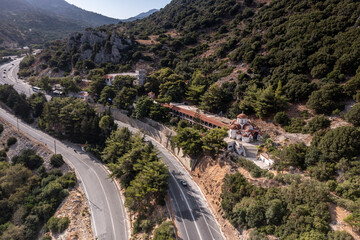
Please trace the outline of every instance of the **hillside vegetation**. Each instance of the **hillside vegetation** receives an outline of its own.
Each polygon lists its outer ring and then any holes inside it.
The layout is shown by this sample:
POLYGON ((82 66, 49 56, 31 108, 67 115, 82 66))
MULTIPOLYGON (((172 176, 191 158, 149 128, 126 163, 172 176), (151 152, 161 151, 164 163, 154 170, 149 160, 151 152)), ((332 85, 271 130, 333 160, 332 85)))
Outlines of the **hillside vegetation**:
MULTIPOLYGON (((274 176, 263 172, 252 165, 240 160, 236 162, 248 169, 254 177, 259 176, 273 178, 283 186, 271 189, 256 187, 245 181, 240 174, 225 177, 222 190, 222 206, 226 216, 236 228, 255 228, 252 239, 265 239, 267 235, 274 235, 282 239, 353 239, 347 233, 331 231, 329 224, 330 216, 326 202, 333 202, 353 213, 345 220, 355 231, 359 231, 359 157, 360 93, 359 28, 360 2, 351 0, 290 0, 257 1, 249 0, 174 0, 162 10, 145 19, 87 30, 83 35, 106 35, 101 43, 89 41, 68 47, 74 39, 70 38, 65 42, 51 42, 38 58, 27 57, 31 59, 29 75, 41 82, 44 78, 38 78, 38 74, 56 73, 66 75, 74 81, 80 76, 92 80, 88 90, 99 103, 116 105, 120 109, 128 110, 129 115, 138 119, 147 117, 165 124, 176 126, 177 136, 172 139, 172 144, 192 156, 220 154, 226 146, 222 140, 225 133, 201 129, 196 123, 190 126, 169 115, 167 109, 155 103, 149 96, 157 96, 157 103, 184 102, 195 105, 205 111, 233 118, 242 112, 278 125, 286 132, 307 134, 313 142, 293 144, 284 147, 274 143, 265 135, 259 148, 274 155, 275 163, 273 168, 279 171, 296 169, 312 179, 306 180, 289 174, 274 176), (106 86, 104 75, 113 72, 123 72, 140 68, 148 70, 147 83, 143 86, 134 86, 130 78, 117 78, 112 86, 106 86), (130 45, 126 48, 120 49, 110 40, 115 35, 130 45), (342 127, 335 127, 330 116, 342 120, 342 127), (356 103, 345 115, 345 107, 356 103), (108 53, 108 58, 100 58, 97 54, 108 53), (301 106, 303 110, 294 112, 294 106, 301 106)), ((127 177, 120 171, 118 176, 127 177)))
POLYGON ((48 1, 42 0, 1 0, 0 19, 0 47, 13 47, 24 46, 30 44, 40 44, 50 40, 64 38, 70 33, 76 31, 81 31, 88 27, 97 27, 106 24, 115 24, 119 20, 110 18, 94 13, 86 11, 68 3, 63 0, 48 1))
MULTIPOLYGON (((81 59, 71 58, 71 65, 59 69, 72 74, 84 74, 93 68, 102 68, 106 74, 128 68, 135 68, 139 63, 152 71, 167 67, 173 70, 186 84, 180 87, 186 92, 182 99, 201 105, 203 109, 214 113, 225 112, 232 117, 243 111, 249 114, 253 113, 260 117, 266 117, 282 109, 286 109, 287 103, 308 102, 308 107, 319 113, 331 114, 335 110, 344 108, 344 102, 353 97, 357 99, 359 87, 357 72, 359 66, 357 46, 360 32, 357 27, 360 10, 360 3, 353 1, 284 1, 276 0, 267 5, 260 2, 227 0, 219 1, 173 1, 162 10, 153 14, 147 18, 129 23, 122 23, 95 29, 100 33, 105 31, 109 33, 115 31, 126 39, 134 39, 139 43, 134 45, 132 51, 119 50, 123 57, 114 61, 93 61, 99 48, 98 44, 80 45, 70 51, 65 44, 50 45, 44 52, 40 60, 45 64, 43 68, 60 68, 47 62, 50 57, 60 62, 69 59, 65 53, 71 56, 71 52, 81 52, 87 49, 91 50, 87 56, 87 67, 84 72, 83 64, 76 64, 81 59)), ((147 89, 159 94, 164 91, 155 89, 147 89)), ((104 48, 112 49, 113 43, 104 48)), ((161 83, 173 81, 166 80, 161 83)))

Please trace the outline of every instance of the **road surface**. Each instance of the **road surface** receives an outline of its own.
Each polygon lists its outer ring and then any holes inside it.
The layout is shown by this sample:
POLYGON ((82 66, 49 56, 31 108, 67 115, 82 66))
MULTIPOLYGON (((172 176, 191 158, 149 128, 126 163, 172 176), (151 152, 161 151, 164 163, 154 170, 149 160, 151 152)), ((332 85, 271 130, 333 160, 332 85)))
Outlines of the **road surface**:
MULTIPOLYGON (((17 73, 18 75, 19 69, 19 65, 23 58, 22 56, 21 58, 17 58, 9 63, 4 64, 0 66, 0 84, 6 84, 13 85, 14 89, 19 93, 23 93, 24 94, 28 97, 33 94, 34 94, 34 92, 31 85, 29 84, 24 80, 19 79, 17 73)), ((52 97, 46 94, 45 95, 48 101, 52 97)))
MULTIPOLYGON (((71 144, 64 144, 56 140, 52 137, 43 132, 28 125, 20 120, 18 120, 18 125, 20 130, 38 141, 47 145, 49 149, 55 152, 55 142, 56 144, 56 152, 61 154, 76 171, 80 184, 84 190, 91 209, 92 223, 94 234, 99 240, 129 240, 127 215, 126 215, 122 199, 115 183, 108 178, 108 174, 101 163, 85 154, 81 152, 81 150, 78 146, 71 144)), ((3 109, 0 109, 0 117, 17 127, 17 122, 16 117, 7 112, 3 109)))
MULTIPOLYGON (((146 135, 146 140, 151 142, 158 148, 159 152, 158 154, 169 168, 170 175, 169 184, 169 196, 177 227, 181 239, 186 240, 219 240, 224 238, 214 217, 210 211, 206 201, 199 188, 194 182, 188 172, 170 152, 154 139, 146 135), (183 180, 187 183, 187 186, 183 186, 180 181, 183 180)), ((133 132, 138 132, 139 130, 125 123, 118 121, 116 121, 119 127, 128 127, 133 132)))
POLYGON ((0 77, 1 75, 0 81, 2 84, 6 84, 13 85, 15 89, 16 90, 20 93, 27 95, 25 96, 29 96, 34 93, 32 90, 31 86, 27 84, 22 80, 18 79, 17 74, 19 70, 19 65, 23 58, 18 58, 18 59, 0 66, 0 77))
MULTIPOLYGON (((210 211, 206 201, 199 188, 194 182, 188 172, 170 152, 156 141, 149 137, 145 137, 150 141, 159 149, 159 155, 164 161, 169 168, 170 175, 169 186, 169 196, 176 223, 181 239, 186 240, 222 240, 224 238, 214 217, 210 211), (187 184, 186 188, 179 181, 184 180, 187 184)), ((75 153, 73 149, 58 142, 57 147, 57 151, 70 161, 76 170, 83 184, 93 215, 92 223, 95 228, 95 233, 99 239, 128 239, 126 219, 123 205, 113 183, 107 179, 107 174, 100 163, 84 154, 75 153)), ((6 78, 1 77, 0 82, 13 85, 16 90, 25 94, 28 96, 33 93, 31 86, 25 83, 17 78, 18 66, 21 60, 21 58, 10 63, 0 66, 1 76, 3 75, 3 69, 6 69, 6 78)), ((29 135, 46 144, 53 150, 54 139, 46 134, 27 125, 20 123, 20 129, 29 134, 29 135)), ((134 132, 139 131, 121 122, 116 122, 120 127, 125 126, 134 132)), ((6 121, 16 125, 15 118, 7 115, 6 121)), ((2 117, 4 112, 1 108, 0 114, 2 117)))

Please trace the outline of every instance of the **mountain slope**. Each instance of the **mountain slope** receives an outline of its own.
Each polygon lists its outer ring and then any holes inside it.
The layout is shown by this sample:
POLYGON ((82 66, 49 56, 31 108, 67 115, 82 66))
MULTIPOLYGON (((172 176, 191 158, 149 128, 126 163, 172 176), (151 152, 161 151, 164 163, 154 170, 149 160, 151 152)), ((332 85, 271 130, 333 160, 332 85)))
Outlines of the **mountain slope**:
MULTIPOLYGON (((322 86, 334 82, 335 93, 339 93, 335 103, 330 94, 323 103, 311 103, 316 97, 310 98, 309 105, 315 110, 316 105, 320 105, 319 112, 329 113, 344 106, 343 102, 349 100, 349 95, 356 95, 360 89, 355 88, 344 95, 339 83, 343 84, 355 75, 359 73, 359 41, 360 37, 358 17, 360 13, 360 2, 351 0, 324 0, 313 5, 313 1, 301 0, 286 1, 282 0, 267 1, 237 0, 174 0, 163 9, 146 18, 137 21, 102 27, 95 31, 115 32, 128 39, 135 39, 138 44, 133 49, 134 55, 125 57, 134 68, 140 63, 152 70, 169 67, 185 79, 189 80, 188 85, 189 91, 199 90, 198 97, 193 102, 199 104, 208 111, 216 113, 223 111, 233 117, 242 112, 254 113, 263 118, 285 107, 273 99, 273 103, 259 104, 252 99, 263 94, 271 94, 279 85, 288 102, 295 103, 305 103, 313 92, 317 94, 328 91, 322 86), (211 96, 211 85, 215 83, 222 84, 224 82, 220 101, 208 101, 211 96), (200 72, 204 79, 200 82, 192 80, 194 74, 200 72), (261 91, 268 87, 267 93, 261 91), (198 98, 205 93, 204 97, 198 98)), ((95 50, 96 46, 87 47, 95 50)), ((154 89, 157 94, 159 89, 154 89)))
POLYGON ((39 9, 45 10, 47 12, 55 14, 65 18, 85 23, 89 27, 95 27, 103 25, 119 23, 118 19, 107 17, 97 13, 87 11, 66 2, 67 1, 59 0, 52 1, 46 0, 26 0, 35 7, 39 9))
POLYGON ((0 0, 0 47, 13 47, 25 45, 33 43, 37 44, 67 36, 70 32, 80 31, 87 27, 94 27, 118 22, 118 20, 110 18, 83 10, 67 3, 66 1, 62 0, 47 1, 43 0, 0 0))
POLYGON ((153 14, 154 13, 160 11, 157 9, 152 9, 146 12, 141 13, 133 17, 131 17, 127 19, 122 19, 121 22, 129 22, 141 19, 143 19, 153 14))

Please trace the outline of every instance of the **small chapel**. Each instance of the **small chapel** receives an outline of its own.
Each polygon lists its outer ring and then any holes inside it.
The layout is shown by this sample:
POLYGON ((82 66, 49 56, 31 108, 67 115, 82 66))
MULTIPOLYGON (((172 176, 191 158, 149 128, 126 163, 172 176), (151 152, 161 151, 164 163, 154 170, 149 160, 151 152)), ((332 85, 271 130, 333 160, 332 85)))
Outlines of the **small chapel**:
POLYGON ((260 140, 262 134, 259 128, 255 125, 250 122, 247 115, 243 113, 238 115, 236 120, 233 120, 231 124, 229 126, 228 134, 231 139, 240 140, 247 143, 260 140))

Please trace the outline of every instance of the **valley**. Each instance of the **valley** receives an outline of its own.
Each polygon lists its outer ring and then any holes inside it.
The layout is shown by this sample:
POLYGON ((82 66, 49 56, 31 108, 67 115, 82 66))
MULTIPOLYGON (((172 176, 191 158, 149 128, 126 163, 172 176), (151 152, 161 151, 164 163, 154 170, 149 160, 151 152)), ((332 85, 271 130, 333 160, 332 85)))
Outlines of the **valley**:
MULTIPOLYGON (((20 0, 6 1, 0 16, 8 24, 0 25, 0 46, 4 57, 0 65, 0 117, 24 134, 42 144, 55 153, 60 152, 78 178, 78 184, 69 195, 70 206, 65 201, 52 218, 38 218, 44 229, 35 228, 25 221, 23 231, 18 219, 20 213, 12 212, 0 219, 0 237, 21 233, 24 239, 30 239, 27 230, 48 235, 43 240, 70 238, 74 239, 195 240, 221 239, 350 240, 360 240, 360 74, 359 27, 360 3, 352 0, 334 1, 286 0, 173 0, 160 10, 150 10, 127 20, 118 20, 82 10, 62 0, 46 1, 20 0), (71 228, 60 234, 68 220, 88 230, 71 228), (67 212, 71 207, 85 219, 80 221, 67 212)), ((27 173, 43 179, 42 168, 36 164, 37 157, 9 147, 14 140, 10 139, 10 144, 4 142, 0 157, 6 156, 0 163, 10 169, 29 168, 27 173)), ((41 180, 41 189, 28 185, 29 194, 47 190, 46 180, 41 180)), ((54 183, 67 188, 62 176, 52 176, 54 183)), ((29 198, 19 198, 19 204, 27 205, 29 198)), ((0 209, 3 195, 0 175, 0 209)), ((131 1, 123 6, 134 6, 131 1)))

